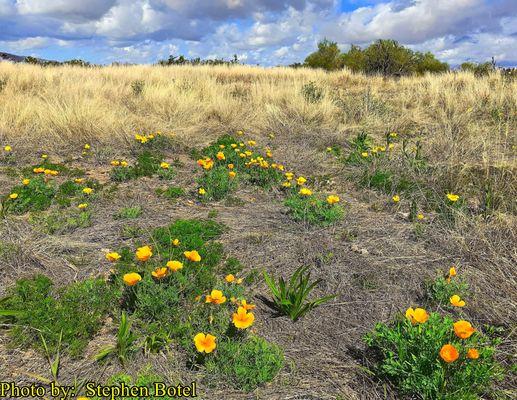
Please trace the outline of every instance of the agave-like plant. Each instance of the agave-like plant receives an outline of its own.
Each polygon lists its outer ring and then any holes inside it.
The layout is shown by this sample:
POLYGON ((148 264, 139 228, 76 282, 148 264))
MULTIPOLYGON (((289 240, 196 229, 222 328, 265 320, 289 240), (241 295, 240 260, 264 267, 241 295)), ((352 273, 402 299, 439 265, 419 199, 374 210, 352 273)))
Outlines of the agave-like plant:
POLYGON ((312 300, 308 300, 308 296, 315 286, 321 282, 321 278, 311 283, 310 282, 310 272, 308 267, 301 267, 296 270, 287 283, 283 277, 279 277, 277 281, 264 271, 264 278, 272 293, 275 307, 279 313, 289 316, 294 321, 296 321, 310 311, 322 304, 334 298, 335 295, 327 296, 312 300))

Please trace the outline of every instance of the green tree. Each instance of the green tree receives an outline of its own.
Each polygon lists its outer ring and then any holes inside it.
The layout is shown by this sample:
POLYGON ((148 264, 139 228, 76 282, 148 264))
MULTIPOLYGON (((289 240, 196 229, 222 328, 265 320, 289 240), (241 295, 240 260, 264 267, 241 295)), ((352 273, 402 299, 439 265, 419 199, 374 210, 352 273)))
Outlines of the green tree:
POLYGON ((304 64, 309 67, 314 68, 321 68, 330 71, 340 69, 344 66, 342 55, 336 42, 332 42, 326 39, 324 39, 318 43, 318 50, 308 56, 305 60, 304 64))
POLYGON ((366 62, 366 56, 364 52, 360 47, 352 44, 350 50, 342 55, 342 59, 345 66, 349 69, 354 72, 360 72, 365 70, 366 62))
POLYGON ((383 39, 377 41, 364 50, 366 58, 366 67, 365 72, 370 73, 379 73, 385 76, 390 75, 406 75, 415 72, 416 58, 413 52, 409 49, 402 46, 395 40, 381 40, 383 39))
POLYGON ((435 73, 446 72, 450 69, 448 64, 444 62, 440 62, 433 54, 429 52, 423 53, 418 52, 415 53, 416 59, 416 72, 419 74, 423 74, 427 72, 435 73))

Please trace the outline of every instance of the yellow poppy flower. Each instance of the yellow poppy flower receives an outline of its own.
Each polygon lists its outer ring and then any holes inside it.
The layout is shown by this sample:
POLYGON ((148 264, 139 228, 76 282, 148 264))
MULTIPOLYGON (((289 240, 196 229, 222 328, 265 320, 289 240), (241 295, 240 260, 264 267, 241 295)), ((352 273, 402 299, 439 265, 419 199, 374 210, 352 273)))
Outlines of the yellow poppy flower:
POLYGON ((180 240, 177 238, 176 238, 171 241, 172 245, 176 246, 176 247, 180 245, 180 240))
POLYGON ((195 335, 194 339, 194 343, 196 348, 198 352, 202 353, 204 352, 208 354, 215 350, 217 345, 216 344, 216 337, 210 334, 199 333, 195 335))
POLYGON ((226 297, 224 296, 222 291, 218 290, 212 290, 210 294, 206 296, 206 298, 205 302, 208 303, 218 304, 222 304, 226 302, 226 297))
POLYGON ((394 195, 392 198, 393 202, 398 203, 400 200, 400 196, 398 195, 394 195))
POLYGON ((291 182, 287 181, 286 181, 282 183, 282 186, 287 188, 291 187, 291 182))
POLYGON ((226 159, 226 158, 223 152, 219 151, 221 152, 219 152, 216 154, 216 158, 221 161, 226 159))
POLYGON ((153 255, 152 250, 150 246, 142 246, 144 247, 137 248, 137 250, 135 254, 137 259, 142 262, 149 260, 149 258, 153 255))
POLYGON ((169 169, 170 165, 169 163, 165 162, 161 162, 160 167, 163 169, 169 169))
POLYGON ((452 266, 451 268, 450 266, 449 273, 449 277, 453 277, 457 275, 457 274, 456 270, 454 266, 452 266))
POLYGON ((19 193, 11 193, 9 196, 9 198, 15 200, 13 199, 17 199, 19 195, 17 194, 19 193))
POLYGON ((361 155, 363 158, 367 158, 368 156, 368 152, 362 152, 361 155))
POLYGON ((120 161, 116 160, 112 160, 110 164, 113 166, 118 166, 120 165, 120 161))
POLYGON ((203 188, 199 188, 198 192, 200 195, 204 195, 206 194, 206 190, 203 188))
POLYGON ((222 144, 220 145, 219 146, 220 149, 224 149, 225 147, 226 146, 222 144))
POLYGON ((423 214, 419 213, 418 215, 417 213, 417 219, 419 220, 423 220, 425 218, 423 214))
POLYGON ((135 285, 142 280, 142 278, 140 274, 133 272, 132 273, 128 273, 123 276, 123 280, 125 284, 129 286, 133 286, 135 285))
POLYGON ((192 250, 190 251, 186 251, 184 252, 184 256, 190 261, 195 262, 199 262, 201 261, 201 257, 197 250, 192 250))
POLYGON ((77 178, 75 179, 74 180, 74 181, 76 184, 80 184, 84 182, 84 178, 77 178))
POLYGON ((340 200, 339 196, 335 195, 329 195, 327 198, 327 203, 332 205, 333 204, 338 203, 340 200))
POLYGON ((466 303, 465 302, 463 299, 462 301, 459 295, 454 295, 450 297, 450 302, 453 306, 458 307, 464 307, 466 303))
POLYGON ((301 185, 300 186, 305 184, 306 182, 306 178, 305 178, 301 176, 296 179, 297 185, 301 185))
POLYGON ((447 363, 450 363, 456 361, 459 357, 459 353, 458 351, 453 345, 449 344, 445 344, 440 350, 439 354, 442 359, 447 363))
POLYGON ((448 200, 454 203, 455 202, 459 200, 460 196, 455 194, 449 193, 447 195, 448 200))
POLYGON ((111 262, 115 262, 119 260, 122 257, 116 252, 110 252, 105 255, 106 259, 111 262))
POLYGON ((429 316, 425 309, 419 308, 414 309, 410 307, 406 311, 405 315, 407 319, 409 319, 412 324, 423 323, 425 323, 429 318, 429 316))
POLYGON ((121 167, 126 167, 128 166, 128 162, 126 161, 121 161, 120 164, 121 167))
POLYGON ((467 321, 461 320, 454 323, 453 326, 456 336, 462 339, 467 339, 477 330, 467 321))
POLYGON ((157 268, 153 271, 151 273, 152 276, 158 279, 162 279, 162 278, 166 277, 168 270, 166 267, 160 267, 158 268, 157 268))
POLYGON ((85 209, 89 206, 88 205, 87 203, 82 203, 77 206, 79 209, 85 209))
POLYGON ((312 195, 312 191, 310 189, 306 188, 301 188, 299 192, 299 194, 304 196, 308 196, 312 195))
POLYGON ((85 194, 90 195, 92 192, 93 194, 93 189, 88 187, 85 188, 81 191, 85 194))
POLYGON ((22 182, 22 184, 26 186, 29 185, 30 181, 30 179, 23 179, 22 182))
POLYGON ((88 150, 92 147, 88 144, 85 144, 84 147, 85 150, 88 150))
POLYGON ((249 312, 248 314, 247 310, 243 307, 238 307, 237 313, 233 313, 232 317, 232 321, 235 327, 239 329, 245 329, 249 327, 253 324, 255 318, 253 313, 249 312))
POLYGON ((233 179, 234 177, 235 179, 236 173, 233 171, 229 171, 228 176, 229 174, 229 177, 233 179))
POLYGON ((225 278, 226 282, 230 283, 234 281, 235 280, 235 276, 232 274, 228 274, 225 278))
POLYGON ((234 164, 232 163, 230 165, 229 163, 227 167, 229 168, 227 169, 234 169, 234 164))
POLYGON ((176 272, 179 270, 181 270, 183 267, 183 263, 179 261, 175 260, 171 260, 173 261, 168 261, 166 265, 171 271, 176 272))

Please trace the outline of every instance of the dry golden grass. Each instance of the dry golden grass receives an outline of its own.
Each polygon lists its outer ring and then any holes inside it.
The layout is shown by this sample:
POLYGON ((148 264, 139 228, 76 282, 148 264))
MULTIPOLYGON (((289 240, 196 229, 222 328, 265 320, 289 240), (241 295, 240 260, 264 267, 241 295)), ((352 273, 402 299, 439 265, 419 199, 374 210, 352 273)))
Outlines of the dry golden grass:
POLYGON ((289 137, 296 133, 319 136, 322 143, 327 139, 321 135, 326 132, 337 133, 363 127, 375 135, 389 131, 418 133, 434 150, 436 157, 445 162, 479 163, 483 165, 507 165, 511 163, 515 134, 512 130, 517 102, 517 83, 504 82, 497 74, 480 79, 465 73, 395 80, 355 75, 345 72, 328 73, 304 69, 237 67, 169 67, 147 66, 93 68, 58 67, 48 68, 0 63, 0 79, 7 82, 0 95, 0 138, 13 144, 36 143, 51 150, 87 142, 123 143, 137 131, 153 131, 174 132, 189 143, 207 140, 206 134, 238 129, 265 134, 271 131, 289 137), (324 90, 326 95, 320 103, 309 103, 304 98, 301 87, 311 80, 324 90), (134 95, 132 83, 144 81, 144 89, 141 95, 134 95))

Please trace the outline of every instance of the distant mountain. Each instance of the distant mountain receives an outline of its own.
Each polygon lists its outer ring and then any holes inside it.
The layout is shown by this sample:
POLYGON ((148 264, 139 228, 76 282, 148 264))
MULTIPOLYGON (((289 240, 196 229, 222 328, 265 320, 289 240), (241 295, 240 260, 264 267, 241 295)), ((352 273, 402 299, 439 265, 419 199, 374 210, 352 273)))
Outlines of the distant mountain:
POLYGON ((24 61, 26 57, 25 56, 21 56, 10 54, 11 53, 0 52, 0 61, 7 61, 18 62, 22 62, 24 61))
MULTIPOLYGON (((17 63, 23 62, 27 61, 28 56, 21 56, 8 53, 4 52, 0 52, 0 62, 3 61, 9 61, 17 63)), ((30 57, 33 61, 37 60, 38 63, 55 63, 55 61, 52 61, 44 59, 34 57, 30 57)))

